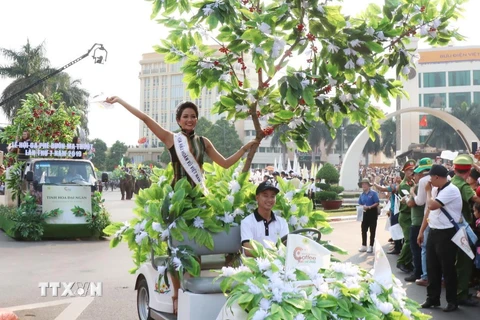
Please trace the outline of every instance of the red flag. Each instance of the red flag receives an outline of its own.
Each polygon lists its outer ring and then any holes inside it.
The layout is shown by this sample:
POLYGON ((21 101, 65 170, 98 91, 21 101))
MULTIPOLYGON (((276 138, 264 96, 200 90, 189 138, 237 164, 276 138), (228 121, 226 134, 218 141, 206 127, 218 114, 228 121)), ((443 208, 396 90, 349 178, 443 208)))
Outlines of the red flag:
POLYGON ((147 138, 145 137, 143 137, 139 139, 138 142, 140 144, 142 144, 146 142, 147 140, 147 138))
POLYGON ((421 119, 419 124, 421 128, 422 127, 426 127, 428 126, 427 117, 426 115, 423 115, 421 119))

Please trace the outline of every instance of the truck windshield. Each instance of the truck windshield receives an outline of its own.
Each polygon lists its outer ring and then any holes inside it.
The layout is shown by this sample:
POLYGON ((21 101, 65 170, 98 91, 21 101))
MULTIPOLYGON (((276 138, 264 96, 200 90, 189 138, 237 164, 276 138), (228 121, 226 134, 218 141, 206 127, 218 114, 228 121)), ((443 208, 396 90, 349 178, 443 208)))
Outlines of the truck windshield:
POLYGON ((43 160, 35 162, 33 170, 34 176, 34 181, 36 181, 40 184, 71 184, 90 185, 94 185, 96 180, 94 170, 92 166, 89 162, 77 161, 55 161, 43 160))

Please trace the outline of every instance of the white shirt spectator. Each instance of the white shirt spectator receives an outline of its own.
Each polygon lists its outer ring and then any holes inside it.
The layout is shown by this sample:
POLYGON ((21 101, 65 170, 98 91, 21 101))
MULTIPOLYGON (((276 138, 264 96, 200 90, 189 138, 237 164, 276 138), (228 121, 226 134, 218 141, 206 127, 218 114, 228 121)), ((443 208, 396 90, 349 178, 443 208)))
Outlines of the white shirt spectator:
MULTIPOLYGON (((430 180, 430 175, 426 175, 419 180, 418 187, 418 192, 414 199, 416 205, 418 206, 422 206, 426 204, 427 194, 425 190, 425 187, 430 180)), ((425 207, 425 212, 429 208, 425 207)))
MULTIPOLYGON (((432 197, 434 197, 436 201, 443 205, 443 208, 450 214, 454 221, 458 223, 461 217, 462 203, 462 199, 461 194, 458 188, 449 182, 445 186, 440 189, 438 188, 433 188, 432 193, 432 197)), ((428 222, 430 228, 437 229, 446 229, 454 227, 447 217, 440 209, 430 211, 428 222)))
POLYGON ((277 216, 272 212, 272 218, 268 223, 256 210, 241 221, 241 237, 242 245, 246 242, 253 240, 260 242, 265 248, 266 244, 264 241, 265 240, 273 241, 275 244, 279 237, 280 238, 288 234, 289 232, 288 224, 284 218, 277 216))

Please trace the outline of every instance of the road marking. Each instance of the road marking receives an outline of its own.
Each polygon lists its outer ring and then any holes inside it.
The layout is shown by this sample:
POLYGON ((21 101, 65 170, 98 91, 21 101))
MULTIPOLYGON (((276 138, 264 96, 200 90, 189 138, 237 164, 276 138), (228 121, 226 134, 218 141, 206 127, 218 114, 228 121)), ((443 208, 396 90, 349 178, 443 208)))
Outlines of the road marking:
POLYGON ((92 297, 78 297, 76 298, 72 298, 33 304, 17 306, 5 308, 4 309, 8 310, 13 312, 23 310, 28 310, 48 307, 65 304, 69 304, 65 310, 53 320, 76 320, 81 314, 89 305, 95 299, 92 297))

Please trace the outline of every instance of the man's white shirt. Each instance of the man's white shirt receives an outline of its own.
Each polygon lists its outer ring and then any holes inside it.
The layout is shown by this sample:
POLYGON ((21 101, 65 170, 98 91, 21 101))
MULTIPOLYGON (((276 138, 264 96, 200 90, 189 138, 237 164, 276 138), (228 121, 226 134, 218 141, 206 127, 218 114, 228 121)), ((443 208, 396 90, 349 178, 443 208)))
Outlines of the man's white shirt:
POLYGON ((257 209, 253 213, 244 218, 241 222, 241 238, 242 244, 251 240, 259 241, 264 246, 266 246, 265 239, 271 241, 275 243, 280 238, 288 234, 289 230, 288 225, 285 219, 276 215, 272 213, 272 219, 268 222, 262 217, 258 214, 257 209))
MULTIPOLYGON (((449 184, 442 189, 436 188, 432 188, 432 198, 442 204, 444 209, 450 214, 454 221, 458 223, 460 221, 462 208, 462 199, 461 194, 459 190, 454 184, 448 183, 449 184)), ((428 223, 430 228, 437 229, 446 229, 454 227, 453 225, 446 216, 439 208, 435 210, 431 210, 428 219, 428 223)))

